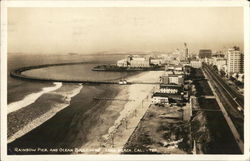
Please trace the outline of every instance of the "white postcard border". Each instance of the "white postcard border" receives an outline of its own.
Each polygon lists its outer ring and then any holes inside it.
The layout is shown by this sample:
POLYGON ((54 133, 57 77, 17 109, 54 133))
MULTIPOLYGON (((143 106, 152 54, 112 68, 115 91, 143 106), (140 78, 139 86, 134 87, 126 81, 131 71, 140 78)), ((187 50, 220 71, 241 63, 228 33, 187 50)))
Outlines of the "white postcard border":
POLYGON ((249 160, 249 138, 250 134, 249 129, 249 125, 245 124, 250 121, 249 118, 249 112, 250 100, 245 98, 245 115, 244 127, 245 131, 244 136, 245 136, 244 147, 245 151, 244 155, 32 155, 23 155, 13 156, 7 155, 7 9, 10 7, 177 7, 175 6, 182 7, 244 7, 244 44, 245 62, 244 66, 245 72, 245 97, 246 98, 250 98, 250 88, 246 88, 246 87, 250 87, 250 71, 249 67, 250 61, 250 51, 249 47, 250 43, 249 20, 250 20, 249 3, 246 1, 240 0, 235 1, 174 1, 105 1, 2 1, 1 4, 1 159, 4 160, 67 160, 135 160, 249 160))

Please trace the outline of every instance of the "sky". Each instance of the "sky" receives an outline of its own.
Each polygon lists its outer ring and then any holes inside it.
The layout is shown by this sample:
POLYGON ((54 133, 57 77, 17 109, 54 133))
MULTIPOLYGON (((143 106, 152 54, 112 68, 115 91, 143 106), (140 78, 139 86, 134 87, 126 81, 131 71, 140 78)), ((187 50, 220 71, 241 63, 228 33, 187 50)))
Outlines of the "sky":
POLYGON ((8 53, 28 53, 32 54, 41 53, 49 54, 72 53, 88 54, 105 51, 114 52, 153 51, 172 51, 178 48, 184 48, 184 42, 186 42, 190 50, 195 52, 201 49, 207 49, 218 50, 236 45, 243 47, 244 34, 243 27, 243 8, 237 7, 127 7, 111 8, 98 7, 92 8, 8 8, 8 53))

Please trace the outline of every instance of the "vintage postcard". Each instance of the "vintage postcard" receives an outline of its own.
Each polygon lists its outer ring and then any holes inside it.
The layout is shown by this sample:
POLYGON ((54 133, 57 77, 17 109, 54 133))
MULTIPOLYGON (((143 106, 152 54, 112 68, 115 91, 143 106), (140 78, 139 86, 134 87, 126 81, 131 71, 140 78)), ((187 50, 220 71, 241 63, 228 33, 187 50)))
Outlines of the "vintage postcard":
POLYGON ((249 120, 249 96, 249 47, 249 3, 245 1, 95 1, 45 1, 41 2, 29 1, 2 1, 1 6, 1 159, 3 160, 96 160, 249 160, 249 129, 246 124, 249 120))

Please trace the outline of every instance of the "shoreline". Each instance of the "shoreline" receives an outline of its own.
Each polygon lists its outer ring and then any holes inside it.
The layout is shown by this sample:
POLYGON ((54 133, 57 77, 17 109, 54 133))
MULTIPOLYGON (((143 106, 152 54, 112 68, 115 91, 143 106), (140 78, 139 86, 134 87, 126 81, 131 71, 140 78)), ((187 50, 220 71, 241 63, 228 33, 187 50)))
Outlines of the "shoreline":
POLYGON ((54 91, 62 87, 62 83, 57 82, 53 82, 54 86, 50 87, 43 87, 39 92, 35 92, 28 95, 24 96, 24 98, 18 101, 9 103, 8 106, 7 110, 7 114, 11 113, 12 112, 18 111, 18 110, 27 106, 33 103, 40 97, 44 94, 47 93, 54 91))
MULTIPOLYGON (((141 118, 144 114, 149 104, 142 108, 142 111, 138 110, 136 118, 134 112, 136 108, 141 107, 141 102, 150 92, 153 88, 154 85, 143 84, 139 84, 120 86, 117 85, 113 86, 102 84, 104 85, 88 85, 83 88, 79 94, 72 98, 70 105, 69 105, 57 113, 51 118, 33 130, 19 138, 15 141, 8 144, 8 153, 13 154, 60 154, 62 153, 69 154, 69 152, 31 152, 33 153, 25 152, 17 152, 13 153, 10 149, 17 147, 28 147, 57 148, 63 147, 66 148, 71 148, 88 147, 92 146, 96 147, 100 147, 100 143, 98 141, 99 138, 105 135, 116 134, 115 139, 119 144, 121 148, 123 147, 137 125, 141 118), (103 97, 107 96, 115 98, 127 98, 137 100, 127 102, 123 101, 119 102, 114 100, 112 101, 99 101, 93 100, 90 98, 99 97, 103 97), (130 129, 124 128, 124 117, 128 117, 130 129), (60 127, 52 127, 51 125, 60 123, 60 127), (121 134, 121 132, 124 133, 122 140, 118 139, 121 134), (84 104, 82 100, 86 95, 90 100, 85 99, 84 104), (98 132, 100 137, 93 137, 93 132, 96 136, 98 132), (39 136, 44 136, 38 140, 36 139, 39 136), (32 143, 33 138, 37 142, 32 143), (93 90, 97 92, 88 93, 93 90), (105 122, 107 123, 103 128, 105 122), (138 90, 141 92, 138 94, 138 90)), ((132 81, 145 80, 152 82, 153 81, 158 81, 158 75, 163 72, 149 71, 136 74, 128 77, 128 79, 132 81)))
POLYGON ((39 151, 31 152, 18 152, 14 151, 14 148, 35 148, 39 147, 44 148, 70 148, 79 147, 82 142, 86 142, 86 135, 91 126, 95 125, 96 120, 101 112, 107 108, 105 107, 109 104, 106 100, 105 104, 96 102, 92 99, 85 99, 84 103, 81 98, 85 97, 92 98, 95 96, 99 97, 109 95, 117 95, 117 88, 115 87, 109 88, 109 85, 101 85, 99 86, 84 86, 80 93, 71 99, 71 103, 66 107, 57 113, 51 118, 42 124, 26 134, 12 142, 8 144, 8 154, 67 154, 70 152, 37 152, 39 151), (88 93, 94 90, 96 92, 88 93))
MULTIPOLYGON (((36 99, 33 103, 37 101, 40 102, 42 98, 43 100, 47 97, 56 97, 53 99, 60 99, 60 101, 58 100, 53 104, 51 105, 49 109, 44 109, 47 111, 39 111, 43 113, 38 113, 38 110, 33 113, 28 113, 31 114, 38 115, 38 117, 33 116, 29 122, 23 120, 18 123, 20 123, 22 123, 17 126, 21 128, 16 131, 17 132, 11 133, 8 128, 8 138, 7 142, 10 143, 15 140, 21 137, 42 124, 46 121, 53 117, 54 115, 63 109, 70 105, 71 98, 72 98, 77 95, 82 90, 82 85, 77 86, 79 87, 72 88, 75 86, 72 86, 70 91, 64 92, 60 92, 61 88, 66 88, 68 87, 62 87, 62 85, 62 84, 57 85, 61 87, 43 94, 46 94, 36 99)), ((35 107, 31 104, 26 106, 18 112, 19 111, 14 111, 12 114, 8 115, 8 125, 11 126, 9 124, 13 123, 11 124, 17 123, 14 119, 17 114, 21 112, 24 113, 28 110, 28 112, 35 108, 37 108, 40 106, 35 107), (29 109, 24 109, 27 107, 29 109)), ((22 117, 22 115, 20 116, 18 117, 22 117)))
MULTIPOLYGON (((150 96, 149 98, 150 93, 154 87, 154 85, 136 84, 134 85, 124 86, 114 99, 124 98, 123 99, 133 100, 135 101, 123 102, 111 101, 111 103, 100 117, 105 120, 99 121, 98 126, 92 129, 92 132, 90 133, 90 137, 87 143, 81 146, 78 153, 94 154, 99 153, 103 154, 110 153, 104 150, 107 148, 113 147, 112 146, 111 140, 115 141, 115 147, 122 149, 125 144, 143 116, 149 106, 150 102, 150 96), (81 149, 97 149, 101 148, 101 151, 97 152, 92 151, 87 153, 80 150, 81 149), (110 111, 113 111, 113 114, 116 113, 116 116, 111 115, 110 111), (142 105, 142 100, 145 100, 143 107, 142 105), (114 118, 111 121, 110 118, 114 118), (96 136, 91 135, 95 134, 96 136), (102 129, 100 132, 100 128, 102 129)), ((162 74, 162 72, 156 73, 153 71, 149 71, 151 72, 146 72, 133 76, 128 79, 130 81, 140 81, 146 79, 150 81, 158 81, 158 76, 162 74)))

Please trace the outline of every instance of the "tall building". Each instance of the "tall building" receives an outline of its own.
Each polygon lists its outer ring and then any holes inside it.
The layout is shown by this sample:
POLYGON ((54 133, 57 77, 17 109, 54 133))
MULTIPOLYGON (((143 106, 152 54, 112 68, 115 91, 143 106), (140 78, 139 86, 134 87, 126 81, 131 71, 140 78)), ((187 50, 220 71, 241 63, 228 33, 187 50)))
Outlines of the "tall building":
POLYGON ((189 56, 187 45, 188 44, 184 43, 185 49, 185 53, 184 51, 185 55, 185 60, 188 60, 189 56))
POLYGON ((199 58, 202 59, 207 58, 211 58, 212 56, 212 51, 209 49, 201 49, 199 52, 199 58))
POLYGON ((230 75, 234 73, 243 73, 244 67, 244 57, 243 52, 242 54, 238 48, 231 48, 228 50, 227 57, 227 73, 230 75))

